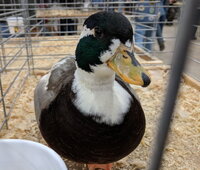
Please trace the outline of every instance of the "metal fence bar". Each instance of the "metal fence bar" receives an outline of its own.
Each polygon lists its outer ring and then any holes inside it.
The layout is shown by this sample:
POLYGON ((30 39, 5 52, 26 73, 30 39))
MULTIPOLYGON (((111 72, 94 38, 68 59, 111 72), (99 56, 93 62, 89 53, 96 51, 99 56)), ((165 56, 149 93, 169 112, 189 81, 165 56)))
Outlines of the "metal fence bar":
MULTIPOLYGON (((25 70, 28 70, 29 66, 28 60, 29 61, 28 55, 25 57, 27 57, 19 66, 18 64, 18 69, 16 73, 9 82, 9 84, 5 86, 4 81, 2 77, 6 77, 8 73, 5 73, 7 68, 13 64, 13 62, 17 62, 20 56, 26 48, 27 43, 25 38, 30 35, 25 35, 27 34, 20 31, 21 32, 14 33, 10 32, 11 24, 8 23, 7 17, 18 17, 22 17, 24 13, 28 11, 25 8, 23 9, 21 4, 17 4, 20 6, 13 5, 12 1, 6 2, 8 3, 12 3, 8 10, 7 11, 6 6, 5 1, 2 8, 1 6, 0 17, 1 15, 0 23, 1 23, 0 27, 2 28, 0 32, 1 40, 0 38, 1 54, 2 59, 3 58, 4 62, 1 66, 0 73, 1 77, 0 80, 0 84, 1 96, 0 100, 2 107, 2 111, 4 116, 0 122, 0 131, 4 126, 5 124, 8 129, 8 120, 11 113, 13 109, 19 95, 24 86, 24 84, 29 75, 29 72, 25 70), (6 100, 9 93, 11 93, 14 88, 16 84, 18 85, 18 86, 17 90, 13 91, 14 96, 13 96, 11 100, 6 100), (9 45, 11 42, 13 46, 15 46, 16 47, 8 51, 7 45, 9 45), (25 73, 25 75, 21 73, 23 69, 25 73), (14 44, 12 40, 16 40, 14 44), (18 84, 17 84, 18 81, 20 83, 18 84), (11 55, 13 56, 8 56, 11 55)), ((22 26, 19 26, 15 25, 17 29, 17 27, 21 29, 22 27, 27 30, 28 24, 24 23, 26 25, 22 26)), ((24 15, 24 19, 26 19, 26 15, 24 15)), ((15 0, 14 3, 16 4, 15 0)))
POLYGON ((4 92, 2 96, 2 98, 0 98, 0 103, 3 99, 4 98, 5 98, 9 91, 14 85, 15 82, 19 76, 21 72, 27 63, 27 60, 26 60, 21 67, 20 69, 19 67, 19 70, 17 74, 15 76, 7 88, 4 92))
POLYGON ((186 60, 189 44, 192 34, 192 26, 195 22, 195 15, 197 11, 198 10, 195 10, 198 4, 198 0, 188 0, 185 5, 185 9, 183 15, 181 24, 179 27, 175 49, 173 57, 173 61, 171 73, 167 91, 166 98, 164 106, 159 123, 158 128, 158 130, 154 147, 153 155, 151 156, 152 160, 151 159, 149 170, 159 170, 160 168, 162 156, 169 130, 171 120, 177 95, 181 78, 181 75, 183 71, 186 60))
POLYGON ((2 16, 9 15, 17 13, 24 11, 22 10, 17 9, 16 11, 8 12, 1 14, 0 13, 0 18, 2 16))
MULTIPOLYGON (((53 5, 56 3, 52 3, 48 2, 49 3, 25 3, 24 5, 30 6, 34 5, 33 6, 39 5, 37 6, 42 5, 53 5)), ((63 3, 58 3, 56 4, 63 5, 81 5, 85 2, 67 2, 63 3)), ((0 4, 0 6, 19 6, 22 4, 13 3, 11 4, 0 4)), ((127 2, 122 2, 120 3, 129 4, 137 4, 138 2, 139 1, 129 1, 127 2)), ((118 4, 121 2, 117 1, 118 2, 111 1, 107 1, 106 4, 118 4)), ((91 4, 102 4, 102 5, 106 2, 91 2, 91 4)), ((153 3, 157 3, 161 1, 159 0, 153 0, 151 1, 152 5, 153 3)), ((148 3, 150 1, 144 0, 146 1, 141 1, 139 2, 140 4, 144 3, 148 3)), ((73 6, 72 8, 74 8, 73 6)))
POLYGON ((31 68, 30 64, 32 64, 32 71, 34 67, 32 53, 31 38, 29 34, 27 33, 29 33, 31 29, 30 27, 30 23, 27 19, 29 16, 28 10, 28 6, 23 5, 29 1, 25 0, 21 0, 21 4, 23 9, 24 9, 23 16, 24 18, 24 22, 26 26, 25 31, 25 44, 27 59, 28 65, 28 69, 29 75, 31 70, 30 66, 31 68))
MULTIPOLYGON (((1 73, 0 76, 0 91, 2 99, 2 103, 3 111, 5 122, 3 124, 6 124, 6 128, 8 129, 8 123, 6 119, 7 115, 5 101, 3 96, 4 94, 2 84, 1 77, 1 73)), ((4 125, 2 125, 2 126, 3 126, 4 125)))
MULTIPOLYGON (((0 73, 4 72, 8 66, 10 64, 16 60, 24 49, 23 46, 16 54, 12 56, 12 58, 4 65, 5 66, 0 69, 0 73)), ((24 45, 24 47, 25 47, 25 46, 24 45)))
POLYGON ((18 92, 16 94, 12 102, 9 107, 10 107, 10 109, 6 115, 6 116, 0 125, 0 132, 4 126, 5 122, 7 125, 7 123, 12 111, 13 110, 17 100, 21 93, 25 84, 27 79, 28 79, 29 75, 29 73, 27 73, 27 74, 23 79, 21 82, 21 84, 19 86, 18 92))

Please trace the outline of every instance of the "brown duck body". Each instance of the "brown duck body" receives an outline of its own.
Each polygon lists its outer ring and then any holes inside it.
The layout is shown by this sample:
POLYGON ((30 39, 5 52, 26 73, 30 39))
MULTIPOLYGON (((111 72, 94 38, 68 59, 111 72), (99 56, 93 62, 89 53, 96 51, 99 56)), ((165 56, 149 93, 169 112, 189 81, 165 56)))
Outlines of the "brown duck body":
MULTIPOLYGON (((74 106, 73 101, 76 95, 71 89, 73 77, 66 85, 62 87, 60 91, 54 100, 50 104, 46 109, 41 110, 40 120, 39 127, 44 138, 49 145, 57 152, 63 156, 73 161, 81 163, 100 163, 98 164, 114 162, 124 157, 134 150, 139 144, 144 134, 145 128, 145 119, 143 111, 141 106, 139 102, 130 89, 131 88, 119 79, 115 79, 132 97, 131 105, 129 111, 125 115, 122 123, 117 125, 110 125, 103 123, 99 123, 91 116, 85 116, 74 106)), ((95 119, 99 119, 96 116, 95 119)))

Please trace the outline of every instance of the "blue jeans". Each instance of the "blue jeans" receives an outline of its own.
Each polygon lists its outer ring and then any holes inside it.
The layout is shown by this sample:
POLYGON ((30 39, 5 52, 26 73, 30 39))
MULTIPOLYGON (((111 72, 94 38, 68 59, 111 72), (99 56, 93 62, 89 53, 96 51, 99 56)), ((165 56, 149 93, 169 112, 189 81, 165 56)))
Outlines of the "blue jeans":
POLYGON ((11 36, 9 29, 9 27, 6 22, 0 22, 0 33, 3 39, 4 38, 9 38, 7 37, 11 36))
POLYGON ((147 50, 148 51, 152 51, 152 46, 153 42, 152 38, 153 34, 153 30, 152 29, 153 24, 147 24, 143 25, 145 24, 142 25, 136 24, 135 31, 135 39, 136 45, 143 49, 147 50), (150 26, 151 28, 149 28, 150 26))
POLYGON ((159 22, 163 22, 162 23, 158 23, 157 26, 156 35, 158 43, 159 44, 164 42, 163 35, 163 29, 164 23, 163 23, 166 19, 166 16, 165 15, 161 15, 159 19, 159 22))

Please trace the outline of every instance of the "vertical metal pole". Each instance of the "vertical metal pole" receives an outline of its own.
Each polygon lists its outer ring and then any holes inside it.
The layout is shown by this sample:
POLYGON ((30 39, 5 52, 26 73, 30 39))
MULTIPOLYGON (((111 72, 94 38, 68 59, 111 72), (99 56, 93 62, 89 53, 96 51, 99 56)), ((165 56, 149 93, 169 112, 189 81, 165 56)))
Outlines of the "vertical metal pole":
POLYGON ((151 45, 151 49, 150 53, 152 53, 153 47, 155 45, 155 41, 157 41, 156 32, 158 27, 159 21, 159 8, 161 7, 157 7, 161 5, 161 3, 155 2, 154 3, 154 11, 155 11, 153 15, 155 15, 154 18, 153 23, 151 27, 153 28, 151 28, 152 30, 152 34, 150 40, 151 45))
MULTIPOLYGON (((3 62, 1 66, 3 66, 0 68, 3 68, 6 64, 7 63, 6 59, 5 48, 3 42, 1 45, 2 56, 3 62)), ((0 32, 0 41, 3 41, 3 38, 1 34, 4 34, 0 32)))
POLYGON ((1 72, 0 74, 0 90, 2 102, 4 117, 5 122, 7 130, 8 128, 8 122, 6 110, 6 104, 5 106, 4 96, 2 84, 1 79, 1 72))
MULTIPOLYGON (((3 52, 2 48, 1 50, 2 52, 0 54, 0 64, 1 70, 3 68, 3 64, 2 59, 4 55, 3 52)), ((2 26, 0 24, 0 44, 2 40, 3 41, 2 35, 1 37, 2 32, 1 29, 2 31, 2 26)))
MULTIPOLYGON (((7 115, 6 111, 6 107, 4 97, 3 88, 1 80, 1 72, 0 74, 0 91, 2 103, 4 118, 7 130, 8 128, 7 115)), ((3 58, 1 59, 0 59, 1 63, 0 66, 1 64, 1 68, 2 70, 5 65, 6 65, 6 61, 5 48, 3 42, 1 45, 2 56, 1 54, 0 58, 3 58), (3 59, 3 63, 2 61, 3 59)), ((2 28, 0 28, 0 42, 3 41, 3 35, 4 33, 2 32, 2 28)), ((3 12, 7 11, 5 10, 5 6, 3 6, 3 10, 4 8, 3 12)), ((3 4, 5 4, 4 0, 3 0, 3 4)), ((4 124, 3 123, 1 127, 3 127, 4 124)))
POLYGON ((172 68, 166 96, 166 98, 163 110, 160 121, 159 122, 158 130, 154 147, 154 150, 152 156, 151 155, 152 161, 151 159, 149 170, 159 170, 161 163, 161 161, 165 144, 167 138, 173 111, 178 91, 181 78, 182 71, 183 71, 186 59, 189 43, 192 35, 192 25, 193 25, 196 18, 195 17, 197 10, 194 10, 197 8, 198 2, 200 0, 187 0, 185 4, 184 12, 182 18, 181 23, 179 26, 177 38, 175 46, 175 49, 173 57, 172 68))
POLYGON ((27 23, 27 17, 28 19, 27 10, 27 1, 25 0, 21 0, 21 5, 23 6, 21 6, 24 11, 21 13, 23 13, 24 23, 25 39, 25 45, 27 57, 28 65, 28 70, 30 74, 30 63, 29 50, 29 46, 27 34, 28 34, 28 28, 29 30, 27 23))
POLYGON ((32 47, 31 42, 30 27, 29 17, 29 13, 28 9, 29 11, 28 1, 26 0, 21 0, 22 9, 24 10, 23 13, 24 22, 25 34, 25 43, 27 56, 28 68, 29 74, 31 69, 30 64, 32 64, 32 68, 34 68, 34 66, 32 54, 32 47))
MULTIPOLYGON (((1 44, 2 55, 3 63, 3 67, 2 68, 6 65, 7 61, 6 60, 5 51, 4 44, 1 44)), ((4 6, 3 6, 3 10, 4 8, 3 13, 7 12, 6 11, 6 7, 4 6)), ((4 41, 3 40, 3 37, 0 33, 0 40, 4 41)), ((5 1, 3 0, 3 4, 5 4, 5 1)), ((3 33, 2 32, 2 34, 3 34, 3 33)))

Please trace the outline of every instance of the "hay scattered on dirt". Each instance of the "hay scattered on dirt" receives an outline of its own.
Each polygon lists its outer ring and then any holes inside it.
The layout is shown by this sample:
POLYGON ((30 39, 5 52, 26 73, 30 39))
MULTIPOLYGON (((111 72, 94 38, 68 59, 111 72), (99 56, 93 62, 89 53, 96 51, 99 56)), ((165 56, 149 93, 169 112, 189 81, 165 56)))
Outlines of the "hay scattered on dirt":
MULTIPOLYGON (((171 128, 170 136, 168 142, 165 152, 163 163, 163 170, 198 170, 200 166, 200 146, 199 148, 200 138, 200 92, 183 83, 182 83, 180 92, 178 98, 177 105, 173 119, 173 124, 171 128)), ((168 74, 168 72, 161 70, 151 70, 152 84, 146 88, 134 87, 141 100, 142 105, 144 109, 147 123, 145 135, 139 147, 132 153, 128 156, 114 164, 114 170, 142 170, 147 168, 149 158, 152 147, 152 142, 154 139, 155 130, 157 126, 159 116, 163 103, 164 97, 168 74)), ((33 91, 38 81, 45 72, 36 72, 34 76, 30 76, 20 97, 12 113, 12 115, 9 121, 9 130, 4 129, 0 133, 0 138, 15 138, 26 139, 46 144, 40 135, 35 118, 33 100, 33 91)), ((70 170, 75 169, 87 169, 85 165, 77 164, 66 160, 70 170)))

